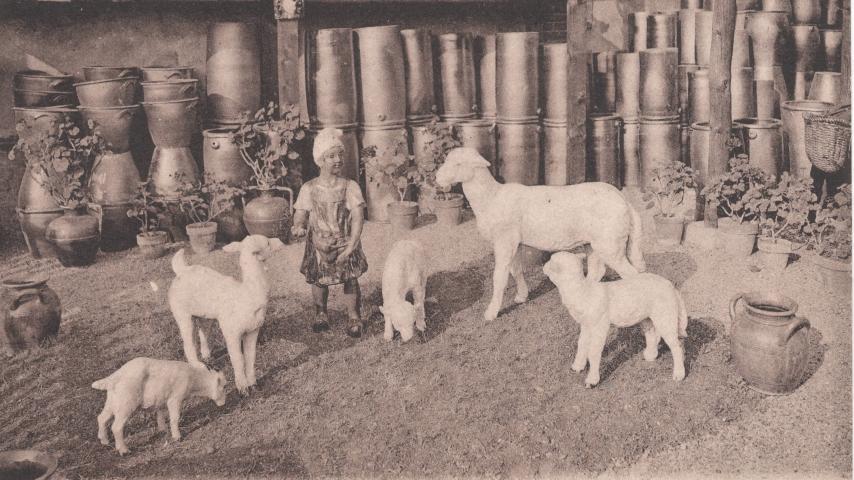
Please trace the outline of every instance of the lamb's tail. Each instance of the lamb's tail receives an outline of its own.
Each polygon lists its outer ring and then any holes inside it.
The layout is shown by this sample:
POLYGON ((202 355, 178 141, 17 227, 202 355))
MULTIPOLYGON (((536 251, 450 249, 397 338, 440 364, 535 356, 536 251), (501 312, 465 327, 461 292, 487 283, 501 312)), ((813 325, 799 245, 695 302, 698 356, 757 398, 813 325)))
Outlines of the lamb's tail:
POLYGON ((182 248, 176 252, 171 261, 172 268, 176 275, 180 276, 189 266, 185 259, 184 249, 182 248))
POLYGON ((110 376, 104 378, 96 381, 91 384, 92 388, 100 390, 108 390, 112 388, 114 381, 111 374, 110 376))
POLYGON ((646 266, 641 247, 643 229, 641 217, 635 208, 626 200, 626 205, 629 210, 631 225, 631 231, 629 236, 627 249, 628 251, 628 258, 632 265, 640 272, 646 272, 646 266))
POLYGON ((682 296, 680 292, 676 289, 676 297, 678 304, 679 310, 678 325, 679 331, 678 333, 680 337, 685 338, 687 337, 687 327, 688 319, 687 310, 682 296))

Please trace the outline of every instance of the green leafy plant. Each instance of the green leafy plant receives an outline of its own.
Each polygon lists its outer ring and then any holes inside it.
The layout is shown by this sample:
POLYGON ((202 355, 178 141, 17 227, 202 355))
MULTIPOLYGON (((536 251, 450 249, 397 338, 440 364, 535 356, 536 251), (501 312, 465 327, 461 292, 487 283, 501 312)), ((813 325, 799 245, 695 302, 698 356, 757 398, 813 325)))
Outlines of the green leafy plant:
POLYGON ((762 235, 771 239, 775 242, 784 235, 802 231, 803 226, 807 223, 810 212, 814 208, 816 197, 812 190, 812 178, 797 178, 790 176, 788 172, 784 172, 777 182, 773 183, 762 190, 763 196, 749 199, 750 204, 749 208, 759 213, 759 224, 762 235))
POLYGON ((443 164, 449 151, 462 145, 454 129, 439 123, 439 117, 434 115, 430 123, 422 127, 425 135, 424 148, 429 154, 430 160, 418 163, 420 178, 419 183, 423 190, 429 192, 434 199, 444 200, 450 191, 450 187, 440 187, 436 182, 436 173, 443 164))
POLYGON ((107 143, 95 130, 95 124, 90 120, 87 126, 91 133, 87 135, 67 116, 47 132, 43 132, 31 143, 23 139, 19 140, 10 153, 10 158, 16 159, 19 153, 23 155, 29 167, 30 173, 35 181, 49 193, 60 207, 72 209, 86 206, 90 202, 89 177, 96 161, 104 154, 110 153, 107 143))
POLYGON ((400 201, 404 201, 409 188, 420 181, 421 173, 414 160, 414 156, 409 154, 407 140, 405 135, 391 145, 380 148, 376 146, 367 146, 360 151, 360 158, 367 182, 378 186, 385 185, 392 185, 397 191, 400 201))
POLYGON ((305 138, 306 130, 300 124, 298 108, 291 106, 285 112, 280 112, 278 105, 272 101, 264 108, 260 109, 253 115, 245 111, 240 125, 231 137, 232 142, 238 147, 243 161, 253 170, 252 185, 248 185, 246 189, 264 190, 281 189, 286 186, 297 191, 303 183, 301 166, 299 153, 295 150, 296 144, 305 138))
POLYGON ((163 197, 154 194, 151 179, 138 183, 135 193, 131 200, 131 207, 127 212, 127 216, 131 218, 136 218, 140 223, 140 234, 146 235, 159 229, 163 220, 167 205, 163 197))
POLYGON ((231 210, 235 205, 235 199, 245 193, 243 189, 232 186, 223 181, 214 179, 210 174, 206 174, 204 180, 187 181, 180 176, 178 177, 181 184, 178 190, 178 196, 175 201, 178 205, 181 211, 187 215, 192 223, 204 223, 213 221, 224 213, 231 210))
POLYGON ((842 261, 850 260, 852 247, 851 242, 852 221, 851 202, 851 185, 847 184, 839 188, 838 192, 831 197, 825 199, 825 201, 815 213, 815 220, 804 225, 803 230, 808 236, 810 246, 816 250, 821 256, 842 261))
POLYGON ((730 160, 728 171, 718 176, 702 189, 702 194, 714 204, 716 203, 720 212, 739 223, 754 221, 758 219, 759 212, 755 209, 756 205, 755 201, 763 196, 763 191, 770 180, 769 175, 761 169, 750 165, 746 155, 740 155, 730 160))
POLYGON ((661 167, 653 169, 651 187, 643 194, 643 200, 647 202, 646 208, 657 208, 661 216, 673 218, 676 214, 676 208, 683 203, 685 189, 695 187, 695 175, 694 170, 679 161, 674 161, 661 167))

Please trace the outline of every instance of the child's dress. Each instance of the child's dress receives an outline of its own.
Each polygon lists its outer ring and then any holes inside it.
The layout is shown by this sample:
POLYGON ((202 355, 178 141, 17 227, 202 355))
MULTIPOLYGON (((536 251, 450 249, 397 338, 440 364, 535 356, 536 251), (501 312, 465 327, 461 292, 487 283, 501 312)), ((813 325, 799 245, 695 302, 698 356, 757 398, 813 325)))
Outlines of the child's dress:
POLYGON ((320 286, 340 284, 358 277, 367 270, 368 264, 359 242, 347 261, 343 263, 336 263, 338 253, 345 249, 350 235, 350 212, 364 207, 365 202, 358 184, 350 179, 337 177, 331 186, 323 185, 318 177, 303 184, 294 207, 297 210, 309 210, 309 222, 304 255, 300 269, 308 283, 320 286))

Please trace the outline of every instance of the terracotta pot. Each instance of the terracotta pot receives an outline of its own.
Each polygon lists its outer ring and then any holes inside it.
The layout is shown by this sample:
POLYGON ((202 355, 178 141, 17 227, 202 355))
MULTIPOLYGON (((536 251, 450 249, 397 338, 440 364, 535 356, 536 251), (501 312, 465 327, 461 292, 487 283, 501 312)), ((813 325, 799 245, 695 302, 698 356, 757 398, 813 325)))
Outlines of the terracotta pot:
POLYGON ((497 115, 496 80, 496 36, 493 34, 478 36, 475 41, 475 61, 478 74, 478 85, 477 102, 482 118, 487 119, 494 119, 497 115))
POLYGON ((709 73, 708 69, 701 69, 688 73, 689 83, 689 123, 706 122, 710 121, 710 106, 711 104, 710 97, 709 73))
POLYGON ((88 213, 85 208, 70 209, 66 208, 62 216, 52 221, 46 228, 45 237, 55 245, 60 263, 66 267, 86 266, 94 263, 99 247, 100 238, 99 219, 96 215, 88 213))
POLYGON ((141 102, 145 111, 152 140, 157 147, 174 148, 191 146, 193 135, 198 132, 198 98, 161 102, 141 102))
POLYGON ((654 169, 681 159, 681 135, 678 116, 667 119, 649 119, 642 117, 639 123, 639 155, 641 170, 641 185, 644 189, 649 187, 654 169))
POLYGON ((53 107, 13 107, 16 126, 20 125, 22 127, 17 132, 20 139, 31 143, 38 139, 39 135, 46 134, 56 133, 58 128, 58 123, 67 118, 76 123, 80 121, 80 112, 75 108, 67 106, 55 106, 53 107))
POLYGON ((806 100, 809 92, 814 72, 795 72, 794 83, 793 100, 806 100))
POLYGON ((15 107, 43 107, 69 105, 76 104, 76 98, 73 92, 55 91, 33 91, 31 90, 13 89, 14 99, 14 103, 15 107))
MULTIPOLYGON (((616 52, 598 52, 592 54, 592 99, 591 112, 600 113, 613 113, 616 109, 616 52)), ((563 119, 555 119, 561 121, 566 121, 563 119)))
POLYGON ((160 82, 142 82, 143 98, 145 102, 159 102, 194 98, 198 96, 198 79, 180 79, 160 82))
POLYGON ((142 67, 142 82, 168 81, 182 79, 188 79, 193 78, 193 68, 186 66, 182 67, 160 66, 149 66, 145 67, 142 67))
POLYGON ((314 94, 308 97, 314 99, 313 110, 310 114, 313 123, 320 127, 327 124, 349 124, 357 122, 357 100, 353 38, 352 30, 348 28, 319 29, 315 37, 312 60, 311 88, 314 94))
POLYGON ((839 104, 842 96, 842 74, 837 72, 815 72, 810 87, 808 99, 834 104, 839 104))
MULTIPOLYGON (((438 36, 439 58, 438 63, 440 67, 442 99, 442 120, 474 118, 477 112, 476 97, 476 81, 473 46, 473 39, 471 34, 446 33, 438 36)), ((500 101, 500 93, 496 93, 496 100, 500 101)), ((496 89, 501 88, 496 82, 496 89)), ((496 61, 498 62, 498 53, 496 53, 496 61)))
POLYGON ((251 180, 253 174, 251 168, 245 163, 238 147, 230 140, 235 130, 227 129, 211 129, 203 131, 204 142, 203 149, 204 172, 217 180, 225 182, 233 186, 239 186, 251 180))
POLYGON ((224 243, 228 243, 236 241, 240 241, 248 235, 243 222, 243 208, 236 204, 232 209, 219 215, 215 221, 218 225, 217 232, 217 241, 224 243))
POLYGON ((759 236, 757 242, 757 247, 759 260, 764 269, 776 272, 781 272, 786 269, 790 255, 793 251, 792 243, 788 240, 780 239, 774 241, 770 238, 763 236, 759 236))
POLYGON ((678 11, 679 31, 679 56, 680 65, 685 64, 696 64, 695 39, 695 25, 696 9, 683 9, 678 11))
POLYGON ((113 153, 120 154, 130 151, 131 130, 142 111, 138 105, 105 107, 78 107, 85 121, 93 120, 96 125, 96 129, 104 138, 109 145, 113 153))
POLYGON ((666 217, 662 215, 655 215, 654 219, 656 227, 656 236, 659 243, 669 245, 677 245, 681 244, 685 220, 682 216, 666 217))
POLYGON ((496 70, 497 114, 498 118, 504 121, 523 121, 538 116, 539 100, 539 44, 540 36, 538 32, 509 32, 496 34, 496 70))
POLYGON ((800 24, 817 24, 822 22, 822 15, 821 0, 792 0, 793 14, 795 23, 800 24))
POLYGON ((753 68, 742 68, 731 71, 731 115, 733 119, 755 117, 756 115, 755 109, 756 103, 754 96, 754 91, 753 68))
POLYGON ((410 201, 395 201, 387 204, 387 211, 388 219, 391 224, 393 229, 404 230, 412 230, 414 228, 418 214, 418 203, 410 201))
MULTIPOLYGON (((424 119, 429 119, 436 104, 434 89, 433 60, 431 37, 430 32, 424 29, 405 29, 400 31, 403 43, 406 90, 406 113, 408 121, 416 121, 424 119)), ((494 102, 494 82, 492 88, 492 98, 494 102)), ((493 38, 493 63, 494 61, 494 36, 493 38)))
POLYGON ((740 68, 747 68, 753 66, 753 60, 750 48, 750 41, 749 32, 746 30, 738 30, 734 33, 733 54, 731 65, 731 70, 736 70, 740 68))
POLYGON ((767 119, 780 118, 780 97, 778 92, 775 88, 775 82, 772 80, 753 80, 754 92, 754 96, 756 100, 756 117, 762 119, 767 119))
POLYGON ((39 91, 71 92, 73 88, 73 83, 74 79, 72 75, 51 75, 44 72, 33 70, 23 70, 15 73, 13 81, 13 88, 22 90, 39 91))
POLYGON ((167 232, 163 231, 154 231, 143 234, 139 234, 136 236, 137 244, 139 248, 139 252, 142 257, 151 259, 163 257, 167 251, 166 245, 168 240, 167 232))
POLYGON ((624 119, 632 119, 637 118, 640 113, 639 99, 640 91, 640 58, 638 53, 617 53, 615 57, 615 79, 616 83, 615 102, 616 113, 624 119))
POLYGON ((789 14, 783 11, 770 11, 764 10, 751 13, 748 20, 748 28, 753 46, 754 58, 754 66, 765 67, 776 65, 782 65, 791 61, 785 58, 788 54, 787 44, 790 33, 789 14))
POLYGON ((779 12, 783 12, 787 14, 787 15, 791 15, 793 10, 792 4, 792 0, 761 0, 761 10, 766 11, 779 12))
POLYGON ((358 47, 360 65, 368 68, 359 68, 360 84, 359 106, 360 122, 364 125, 381 125, 390 122, 400 122, 406 119, 406 87, 403 51, 399 25, 385 25, 354 29, 358 47))
POLYGON ((453 193, 445 194, 445 199, 433 198, 433 205, 435 213, 437 217, 437 223, 446 226, 453 226, 458 225, 461 221, 461 215, 464 202, 464 195, 453 193))
POLYGON ((795 70, 799 72, 811 72, 819 69, 821 42, 819 30, 817 25, 792 25, 794 47, 796 55, 795 70))
POLYGON ((570 180, 570 171, 567 159, 567 122, 551 122, 543 121, 543 141, 544 185, 568 185, 570 180))
POLYGON ((110 154, 101 156, 93 167, 90 177, 89 187, 93 201, 101 206, 103 213, 101 224, 101 250, 107 252, 122 250, 133 247, 137 226, 137 222, 126 214, 141 178, 130 151, 120 154, 110 154))
POLYGON ((826 0, 823 4, 823 23, 830 27, 841 27, 843 18, 843 0, 826 0))
POLYGON ((636 12, 629 14, 630 45, 629 46, 630 51, 635 52, 639 52, 649 48, 648 41, 648 31, 647 26, 648 20, 648 16, 647 12, 636 12))
POLYGON ((781 105, 784 139, 784 167, 788 164, 788 171, 796 177, 809 178, 812 165, 806 153, 805 140, 805 126, 804 115, 810 113, 819 113, 826 112, 833 108, 833 104, 815 101, 787 101, 781 105))
POLYGON ((731 348, 736 370, 747 382, 749 387, 766 394, 776 395, 790 393, 802 383, 809 358, 809 333, 810 323, 805 319, 796 317, 797 303, 790 298, 774 293, 751 292, 738 294, 730 301, 731 335, 731 348), (737 307, 739 300, 743 300, 743 309, 738 312, 737 307))
POLYGON ((678 62, 678 48, 663 48, 661 49, 647 49, 640 53, 640 106, 641 116, 650 119, 668 118, 679 115, 678 76, 677 66, 678 62))
POLYGON ((138 88, 138 78, 133 77, 129 78, 121 78, 83 82, 74 84, 80 104, 85 107, 106 107, 129 106, 136 104, 136 92, 138 88))
MULTIPOLYGON (((361 143, 363 147, 376 146, 378 155, 392 155, 396 147, 401 141, 406 139, 407 132, 402 124, 379 127, 364 127, 361 132, 361 143)), ((366 188, 365 192, 367 207, 367 218, 371 221, 386 223, 388 219, 386 206, 398 198, 395 188, 389 184, 379 184, 369 181, 366 175, 366 188)))
POLYGON ((535 185, 539 183, 541 167, 541 138, 543 129, 536 120, 523 122, 505 122, 500 119, 497 124, 499 174, 503 178, 505 183, 519 183, 525 185, 535 185))
POLYGON ((749 158, 749 163, 761 169, 770 175, 776 177, 780 176, 780 168, 782 161, 783 142, 782 137, 782 122, 775 119, 742 118, 734 120, 734 125, 744 129, 744 137, 749 158))
POLYGON ((720 218, 718 221, 718 233, 719 247, 731 257, 736 258, 745 258, 752 254, 758 231, 758 224, 754 223, 736 223, 732 218, 720 218))
MULTIPOLYGON (((694 72, 700 69, 701 67, 697 65, 685 65, 679 64, 678 69, 679 97, 679 105, 680 125, 685 126, 690 125, 690 105, 691 99, 689 93, 689 77, 693 71, 694 72)), ((629 118, 637 118, 636 116, 634 117, 626 117, 629 118)))
POLYGON ((153 189, 156 194, 171 197, 177 196, 181 183, 177 177, 182 176, 184 181, 195 181, 200 179, 200 174, 197 164, 189 148, 167 148, 155 147, 150 166, 148 177, 153 182, 153 189))
POLYGON ((622 143, 620 151, 622 155, 621 162, 623 169, 622 173, 623 183, 625 187, 639 187, 641 184, 641 175, 639 151, 639 133, 640 126, 638 120, 626 120, 623 122, 622 143))
POLYGON ((17 211, 19 223, 28 249, 31 256, 36 259, 41 258, 50 258, 58 255, 54 244, 45 238, 45 232, 49 223, 63 215, 62 210, 57 208, 52 210, 29 211, 18 208, 17 211))
POLYGON ((141 74, 139 68, 135 67, 109 66, 85 66, 81 68, 86 81, 106 80, 110 79, 135 77, 136 78, 141 78, 141 74))
POLYGON ((30 278, 8 278, 3 280, 1 284, 3 288, 0 298, 2 309, 0 313, 0 346, 8 357, 20 351, 39 346, 46 340, 55 337, 59 333, 62 309, 59 297, 47 284, 47 277, 34 277, 30 278))
POLYGON ((217 22, 209 25, 207 35, 206 78, 207 116, 218 122, 239 121, 242 113, 248 111, 254 114, 261 106, 261 59, 259 35, 257 26, 249 23, 233 22, 217 22))
POLYGON ((826 288, 849 292, 851 287, 852 278, 851 273, 851 263, 850 259, 845 261, 823 257, 819 255, 814 255, 810 258, 820 275, 823 284, 826 288))
POLYGON ((710 64, 710 59, 713 24, 713 12, 709 11, 697 11, 695 19, 695 53, 696 63, 702 67, 708 67, 710 64))
POLYGON ((567 74, 567 52, 566 43, 552 43, 543 45, 542 71, 543 75, 543 119, 555 122, 566 122, 567 116, 568 91, 567 74))
POLYGON ((249 235, 259 234, 271 238, 278 238, 284 242, 288 242, 291 220, 293 215, 292 208, 293 203, 292 198, 292 192, 288 192, 291 196, 289 200, 274 195, 272 191, 265 190, 256 198, 247 203, 244 208, 243 220, 249 235))
POLYGON ((675 12, 657 12, 648 14, 648 23, 647 27, 649 48, 673 48, 677 47, 677 17, 675 12))
POLYGON ((693 124, 691 127, 689 143, 690 143, 690 164, 696 175, 696 182, 701 186, 705 186, 709 178, 708 172, 710 139, 711 128, 707 122, 693 124))
POLYGON ((218 224, 214 222, 205 222, 203 223, 192 223, 186 226, 186 232, 193 250, 195 254, 204 255, 212 251, 215 246, 218 224))
POLYGON ((841 72, 841 61, 842 45, 844 37, 842 30, 830 29, 820 29, 821 48, 820 57, 823 57, 824 62, 819 62, 825 71, 834 72, 841 72))
POLYGON ((619 153, 620 141, 619 137, 622 131, 622 121, 618 115, 609 115, 593 114, 588 117, 588 147, 589 157, 593 167, 594 181, 609 183, 620 189, 622 185, 620 176, 621 168, 619 164, 619 153))

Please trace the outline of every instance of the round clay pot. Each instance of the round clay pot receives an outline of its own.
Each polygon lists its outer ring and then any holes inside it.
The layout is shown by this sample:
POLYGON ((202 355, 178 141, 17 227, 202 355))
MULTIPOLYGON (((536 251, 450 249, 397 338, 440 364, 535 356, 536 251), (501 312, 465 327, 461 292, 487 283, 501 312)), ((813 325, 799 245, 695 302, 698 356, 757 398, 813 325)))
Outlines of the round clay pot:
POLYGON ((259 234, 271 238, 278 238, 284 242, 289 238, 289 233, 291 214, 289 202, 281 197, 274 196, 272 191, 266 190, 261 192, 260 196, 247 203, 244 208, 243 220, 249 235, 259 234))
POLYGON ((218 224, 214 222, 205 222, 203 223, 194 223, 187 225, 186 230, 189 240, 194 252, 200 255, 204 255, 213 250, 216 242, 216 236, 218 224))
POLYGON ((191 146, 193 134, 198 131, 198 107, 199 99, 196 97, 188 99, 158 102, 141 102, 145 111, 150 135, 155 145, 162 148, 182 148, 191 146))
POLYGON ((121 78, 140 77, 140 70, 136 67, 108 66, 86 66, 82 68, 83 75, 86 81, 104 80, 121 78))
POLYGON ((168 238, 167 232, 163 231, 153 231, 142 234, 138 234, 136 237, 140 255, 145 258, 153 259, 161 257, 165 254, 167 250, 166 246, 168 238))
POLYGON ((142 67, 142 80, 146 82, 159 82, 182 79, 189 79, 193 77, 193 67, 178 67, 156 66, 148 66, 146 67, 142 67))
POLYGON ((812 256, 812 262, 815 266, 821 277, 823 285, 828 288, 850 291, 852 279, 851 274, 851 264, 850 260, 845 261, 828 258, 817 255, 812 256))
POLYGON ((87 212, 85 208, 65 208, 62 216, 48 223, 45 233, 46 239, 55 245, 60 263, 66 267, 89 265, 93 263, 99 248, 100 239, 99 218, 87 212))
POLYGON ((677 245, 681 244, 685 221, 684 217, 678 216, 669 217, 661 215, 655 215, 654 219, 656 227, 656 233, 658 242, 662 244, 671 245, 677 245))
POLYGON ((109 145, 113 154, 120 154, 130 151, 131 130, 135 123, 135 119, 141 115, 142 111, 138 104, 128 106, 104 107, 78 107, 85 121, 91 120, 96 124, 96 129, 104 138, 109 145))
POLYGON ((217 234, 217 240, 223 243, 228 243, 242 240, 247 236, 247 232, 243 222, 243 208, 237 205, 230 210, 219 215, 215 220, 218 225, 217 234))
POLYGON ((80 104, 86 107, 105 107, 128 106, 136 104, 136 92, 138 84, 138 78, 131 77, 129 78, 118 78, 103 80, 99 80, 77 83, 74 84, 80 104))
POLYGON ((748 257, 752 254, 758 231, 758 224, 754 223, 736 223, 732 218, 722 218, 718 220, 718 238, 719 246, 730 256, 738 258, 748 257))
POLYGON ((16 89, 36 91, 57 91, 68 92, 72 91, 73 83, 74 80, 72 75, 51 75, 44 72, 33 70, 16 71, 13 82, 13 87, 16 89))
POLYGON ((145 102, 156 102, 187 99, 197 97, 197 89, 198 79, 178 79, 174 80, 157 82, 142 82, 143 98, 145 102))
POLYGON ((10 450, 8 451, 0 452, 0 478, 9 479, 46 480, 52 477, 58 465, 58 459, 53 455, 43 452, 35 450, 10 450), (30 467, 25 470, 19 468, 22 464, 30 467))
POLYGON ((395 201, 387 204, 388 219, 394 229, 406 230, 410 230, 414 229, 418 213, 418 203, 409 201, 395 201))
POLYGON ((439 199, 434 197, 432 201, 433 210, 436 215, 438 224, 448 226, 453 226, 458 225, 461 221, 461 215, 463 204, 463 195, 454 193, 444 194, 444 198, 439 199))
POLYGON ((16 107, 43 107, 68 105, 76 103, 74 92, 60 91, 37 91, 33 90, 13 89, 14 99, 14 103, 16 107))
POLYGON ((47 277, 33 278, 9 278, 2 281, 3 290, 0 294, 0 302, 2 302, 2 311, 0 311, 0 347, 10 356, 19 351, 38 346, 45 340, 57 335, 60 327, 61 311, 61 302, 56 293, 46 285, 47 277))
POLYGON ((789 240, 779 239, 775 241, 768 237, 760 236, 757 241, 758 257, 763 268, 775 272, 782 272, 787 266, 790 254, 793 250, 792 244, 789 240))

